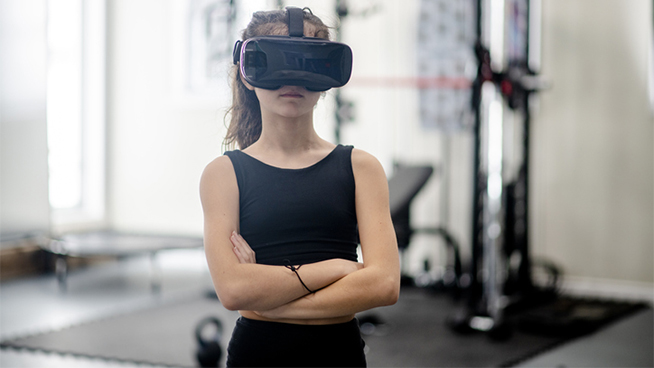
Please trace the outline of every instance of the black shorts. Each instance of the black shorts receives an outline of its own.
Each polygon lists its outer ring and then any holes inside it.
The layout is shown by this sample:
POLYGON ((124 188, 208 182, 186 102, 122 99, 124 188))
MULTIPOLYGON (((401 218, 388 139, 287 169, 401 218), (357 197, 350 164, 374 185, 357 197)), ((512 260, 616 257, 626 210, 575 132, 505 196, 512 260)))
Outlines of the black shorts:
POLYGON ((227 349, 227 367, 366 367, 366 362, 364 350, 365 344, 361 336, 357 319, 346 323, 327 325, 301 325, 260 321, 240 317, 237 322, 227 349))

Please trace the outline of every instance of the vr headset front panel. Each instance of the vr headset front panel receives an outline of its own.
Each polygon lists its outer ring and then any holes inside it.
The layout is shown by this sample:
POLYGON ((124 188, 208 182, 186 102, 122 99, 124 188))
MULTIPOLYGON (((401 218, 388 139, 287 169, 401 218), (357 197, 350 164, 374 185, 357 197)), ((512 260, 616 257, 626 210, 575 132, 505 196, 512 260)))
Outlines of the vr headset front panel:
POLYGON ((349 81, 352 65, 352 53, 350 47, 344 44, 317 38, 278 36, 266 36, 249 39, 240 44, 235 45, 235 61, 240 62, 240 70, 245 80, 253 86, 266 89, 277 89, 284 85, 299 85, 314 91, 323 91, 336 87, 341 87, 349 81), (240 57, 236 57, 240 50, 240 57))

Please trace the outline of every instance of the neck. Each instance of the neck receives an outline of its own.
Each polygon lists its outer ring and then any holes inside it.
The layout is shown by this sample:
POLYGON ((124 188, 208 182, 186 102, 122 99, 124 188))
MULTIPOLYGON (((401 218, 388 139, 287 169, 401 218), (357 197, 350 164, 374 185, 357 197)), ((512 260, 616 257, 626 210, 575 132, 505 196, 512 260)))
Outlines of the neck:
POLYGON ((313 116, 311 115, 294 118, 287 118, 276 116, 268 116, 262 115, 262 130, 261 135, 257 143, 261 148, 277 150, 283 151, 289 153, 296 153, 308 150, 319 145, 322 140, 315 131, 313 124, 313 116))

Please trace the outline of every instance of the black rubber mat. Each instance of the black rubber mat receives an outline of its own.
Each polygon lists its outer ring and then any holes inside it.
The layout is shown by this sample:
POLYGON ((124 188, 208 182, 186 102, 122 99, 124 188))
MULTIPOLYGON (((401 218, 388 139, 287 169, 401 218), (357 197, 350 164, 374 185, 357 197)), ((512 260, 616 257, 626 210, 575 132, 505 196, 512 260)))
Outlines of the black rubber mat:
MULTIPOLYGON (((432 294, 420 289, 409 288, 402 290, 399 302, 393 306, 376 309, 359 315, 367 347, 367 359, 370 367, 478 367, 507 366, 569 341, 572 337, 533 334, 516 329, 507 341, 492 340, 486 333, 459 334, 452 331, 445 324, 446 318, 452 314, 455 306, 446 294, 432 294)), ((194 299, 174 302, 44 333, 1 342, 2 348, 37 350, 143 364, 182 367, 198 366, 195 360, 196 345, 194 334, 196 324, 206 316, 215 316, 221 320, 225 330, 222 340, 223 356, 220 364, 224 365, 224 351, 238 314, 224 309, 216 299, 198 296, 194 299)))
POLYGON ((369 365, 373 367, 491 367, 506 366, 554 346, 561 344, 563 340, 558 337, 546 337, 514 331, 508 339, 503 341, 492 339, 488 333, 474 332, 464 334, 456 333, 447 326, 446 319, 454 313, 455 306, 451 299, 442 294, 432 295, 418 289, 410 289, 404 292, 399 303, 391 307, 377 309, 372 315, 387 323, 365 339, 370 350, 368 354, 369 365))
POLYGON ((220 319, 224 328, 223 347, 227 342, 239 313, 225 310, 217 299, 210 299, 199 296, 192 300, 175 302, 89 322, 62 329, 2 342, 2 347, 45 351, 141 364, 180 367, 196 367, 195 354, 197 346, 195 339, 195 327, 200 320, 208 316, 214 316, 220 319))

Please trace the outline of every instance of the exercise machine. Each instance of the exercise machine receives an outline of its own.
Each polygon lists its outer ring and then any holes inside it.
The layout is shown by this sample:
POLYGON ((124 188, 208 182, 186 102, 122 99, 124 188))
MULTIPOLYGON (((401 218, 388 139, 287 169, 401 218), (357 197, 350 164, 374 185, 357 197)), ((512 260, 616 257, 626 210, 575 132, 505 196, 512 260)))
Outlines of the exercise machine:
MULTIPOLYGON (((414 228, 411 224, 410 216, 413 200, 429 180, 434 170, 431 165, 408 165, 396 164, 393 174, 388 182, 389 188, 389 205, 393 224, 397 238, 401 259, 405 259, 404 254, 410 243, 412 236, 417 233, 425 233, 442 237, 449 253, 449 263, 443 276, 443 286, 449 289, 457 289, 462 271, 459 249, 459 244, 445 227, 434 227, 414 228)), ((413 285, 414 281, 412 277, 402 274, 402 285, 413 285)))
POLYGON ((496 2, 491 0, 477 0, 477 40, 475 44, 475 53, 478 64, 477 75, 472 88, 472 109, 474 113, 474 141, 472 235, 472 255, 470 265, 471 284, 467 291, 468 301, 466 306, 449 320, 449 324, 455 331, 464 332, 474 330, 489 332, 491 337, 501 339, 509 337, 511 332, 505 318, 509 311, 538 303, 554 295, 536 288, 531 277, 532 266, 528 241, 530 124, 531 96, 543 88, 530 47, 537 38, 532 27, 533 20, 538 18, 538 0, 510 0, 496 2), (504 115, 510 113, 515 117, 514 122, 522 132, 519 150, 522 156, 513 180, 507 180, 508 174, 503 155, 505 126, 504 115), (497 32, 503 40, 508 29, 507 44, 502 47, 503 42, 493 44, 493 35, 485 34, 497 32), (507 18, 493 19, 488 13, 508 14, 507 18), (492 62, 494 55, 507 59, 497 63, 492 62))

